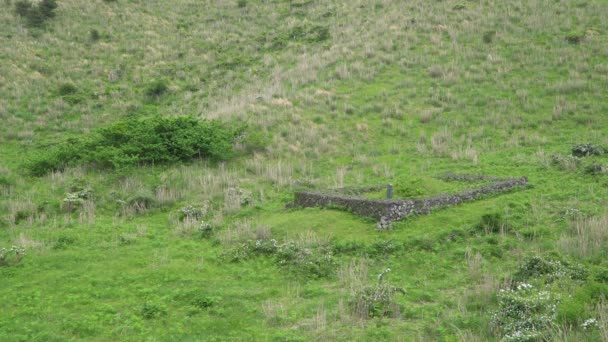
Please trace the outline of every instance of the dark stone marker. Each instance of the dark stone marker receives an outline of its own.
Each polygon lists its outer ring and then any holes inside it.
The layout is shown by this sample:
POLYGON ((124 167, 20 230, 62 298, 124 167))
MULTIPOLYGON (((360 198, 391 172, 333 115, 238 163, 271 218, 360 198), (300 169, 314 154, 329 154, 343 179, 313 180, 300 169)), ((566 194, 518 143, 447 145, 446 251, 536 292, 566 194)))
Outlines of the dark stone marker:
POLYGON ((393 188, 392 184, 388 184, 387 187, 387 199, 392 199, 393 197, 393 188))

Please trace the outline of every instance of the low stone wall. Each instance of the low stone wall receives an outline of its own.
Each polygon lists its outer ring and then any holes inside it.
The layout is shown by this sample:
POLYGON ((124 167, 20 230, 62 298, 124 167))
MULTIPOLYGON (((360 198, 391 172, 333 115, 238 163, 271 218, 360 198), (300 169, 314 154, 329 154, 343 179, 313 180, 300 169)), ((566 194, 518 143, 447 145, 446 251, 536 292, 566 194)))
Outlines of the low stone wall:
POLYGON ((295 195, 294 206, 305 207, 338 207, 343 208, 359 215, 373 218, 382 222, 390 222, 402 219, 413 214, 426 214, 430 213, 432 209, 436 208, 456 205, 468 201, 472 201, 489 194, 504 192, 516 188, 527 186, 527 177, 521 177, 496 182, 488 185, 454 194, 448 194, 425 198, 417 199, 389 200, 372 200, 361 197, 335 194, 329 194, 321 192, 297 192, 295 195))

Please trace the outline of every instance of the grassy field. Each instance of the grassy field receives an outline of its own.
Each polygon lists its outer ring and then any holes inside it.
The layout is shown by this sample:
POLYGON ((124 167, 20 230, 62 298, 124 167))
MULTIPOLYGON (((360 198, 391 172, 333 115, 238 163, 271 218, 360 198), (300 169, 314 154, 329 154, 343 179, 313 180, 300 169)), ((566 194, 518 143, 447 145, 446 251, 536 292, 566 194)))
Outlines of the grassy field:
POLYGON ((608 153, 599 147, 608 145, 608 2, 601 0, 545 1, 249 0, 229 1, 59 0, 55 15, 37 27, 14 11, 16 0, 0 1, 0 341, 130 340, 409 341, 608 341, 608 153), (28 162, 69 140, 74 147, 102 128, 125 121, 187 116, 248 127, 236 143, 232 158, 110 168, 76 163, 36 178, 28 173, 28 162), (530 187, 395 222, 390 230, 376 231, 376 222, 338 210, 286 208, 297 189, 323 190, 393 183, 400 197, 428 196, 476 186, 465 182, 447 182, 436 178, 447 173, 529 178, 530 187), (583 156, 573 146, 592 143, 598 154, 583 156))

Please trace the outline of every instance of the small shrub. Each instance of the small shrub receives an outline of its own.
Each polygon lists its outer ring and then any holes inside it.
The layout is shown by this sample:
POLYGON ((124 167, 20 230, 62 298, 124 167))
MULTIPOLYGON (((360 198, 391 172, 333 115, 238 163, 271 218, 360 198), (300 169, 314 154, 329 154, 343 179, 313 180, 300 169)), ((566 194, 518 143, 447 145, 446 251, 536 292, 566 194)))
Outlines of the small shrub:
POLYGON ((203 309, 207 309, 211 307, 217 303, 218 299, 214 297, 210 297, 205 295, 198 295, 192 300, 191 304, 197 308, 202 310, 203 309))
POLYGON ((0 248, 0 266, 9 266, 17 264, 22 260, 25 255, 25 249, 17 246, 13 246, 8 250, 5 248, 0 248))
POLYGON ((584 33, 577 31, 570 31, 570 32, 566 34, 565 39, 568 43, 573 44, 579 44, 584 38, 584 33))
POLYGON ((294 26, 289 34, 289 39, 295 41, 299 41, 307 43, 316 43, 323 42, 330 39, 330 32, 328 26, 316 25, 298 25, 294 26))
POLYGON ((16 2, 15 3, 15 13, 20 16, 23 17, 27 17, 30 12, 31 11, 33 6, 30 0, 21 0, 16 2))
POLYGON ((204 221, 201 221, 199 227, 198 226, 198 231, 200 234, 200 236, 204 238, 209 237, 213 234, 214 230, 212 225, 208 222, 204 221))
POLYGON ((132 212, 137 213, 143 213, 150 209, 154 208, 156 204, 156 200, 152 194, 147 192, 142 192, 133 195, 129 197, 126 201, 127 206, 132 212))
POLYGON ((544 278, 547 284, 564 277, 575 280, 584 280, 588 278, 589 273, 581 264, 575 264, 565 261, 561 261, 549 258, 546 258, 539 256, 525 258, 523 263, 519 266, 518 271, 514 274, 514 279, 522 281, 532 278, 544 278))
POLYGON ((579 325, 582 321, 588 311, 587 308, 587 303, 583 300, 575 296, 573 297, 568 297, 562 300, 557 309, 557 320, 561 323, 579 325))
POLYGON ((602 155, 602 154, 606 153, 606 151, 603 147, 589 143, 584 143, 586 144, 579 144, 572 147, 572 155, 578 157, 582 157, 602 155))
POLYGON ((608 167, 607 165, 599 164, 592 164, 585 167, 585 173, 593 175, 608 174, 608 167))
POLYGON ((142 305, 140 312, 140 314, 143 318, 148 319, 152 319, 157 318, 163 316, 167 314, 167 310, 163 305, 147 302, 142 305))
POLYGON ((332 275, 336 266, 333 256, 333 250, 328 246, 323 245, 311 247, 304 247, 293 242, 287 242, 280 245, 275 239, 265 240, 257 239, 259 240, 252 240, 242 243, 223 253, 222 257, 232 262, 237 262, 249 259, 255 256, 272 256, 278 265, 286 267, 296 274, 308 278, 319 278, 328 277, 332 275))
POLYGON ((491 30, 491 31, 485 31, 482 37, 482 41, 487 44, 488 44, 492 43, 496 34, 496 31, 491 30))
POLYGON ((146 97, 150 99, 157 99, 163 95, 169 90, 168 83, 166 80, 156 80, 147 86, 144 93, 145 93, 146 97))
POLYGON ((247 5, 247 0, 237 0, 237 4, 238 8, 245 8, 247 5))
POLYGON ((532 285, 526 283, 522 283, 517 285, 514 289, 503 289, 498 292, 498 310, 493 313, 491 317, 491 324, 496 331, 503 336, 501 341, 533 341, 540 340, 546 331, 553 326, 557 313, 556 309, 559 302, 559 298, 549 292, 536 290, 532 285))
POLYGON ((100 32, 96 29, 91 29, 89 33, 89 37, 92 42, 96 42, 100 40, 101 36, 100 32))
POLYGON ((510 230, 510 226, 502 216, 500 213, 492 213, 490 214, 484 214, 481 218, 480 222, 476 225, 476 229, 483 231, 487 234, 492 233, 496 233, 505 232, 510 230))
POLYGON ((66 236, 60 236, 55 243, 53 247, 53 249, 61 250, 65 249, 69 246, 75 244, 76 240, 74 238, 66 236))
POLYGON ((400 312, 400 308, 394 298, 397 293, 405 294, 405 289, 391 285, 385 282, 384 278, 391 270, 388 268, 378 275, 378 283, 374 286, 366 286, 356 292, 349 304, 354 315, 359 318, 366 319, 376 317, 397 317, 400 312))
POLYGON ((199 220, 206 216, 208 214, 208 210, 209 210, 208 204, 206 204, 200 207, 197 207, 190 205, 183 207, 178 210, 179 215, 181 216, 179 218, 181 222, 182 221, 188 218, 191 219, 199 220))
POLYGON ((69 193, 68 192, 62 202, 62 207, 64 211, 68 212, 72 212, 79 208, 83 205, 86 200, 92 199, 92 191, 88 189, 85 189, 80 191, 69 193))
POLYGON ((279 247, 276 256, 279 265, 290 267, 291 270, 307 278, 318 278, 329 277, 334 271, 336 264, 333 258, 333 253, 331 249, 327 247, 319 247, 312 249, 298 246, 294 243, 287 243, 279 247))
POLYGON ((73 84, 71 83, 65 83, 61 85, 60 86, 57 91, 59 96, 64 96, 73 95, 77 93, 78 92, 78 88, 73 84))
POLYGON ((45 21, 55 16, 54 10, 58 7, 56 0, 44 0, 40 1, 36 6, 31 1, 27 0, 20 0, 15 3, 15 10, 16 14, 26 19, 29 26, 35 27, 39 27, 43 25, 45 21))
POLYGON ((567 156, 555 155, 551 155, 551 163, 555 166, 561 170, 571 171, 575 171, 581 164, 581 160, 579 157, 572 155, 567 156))

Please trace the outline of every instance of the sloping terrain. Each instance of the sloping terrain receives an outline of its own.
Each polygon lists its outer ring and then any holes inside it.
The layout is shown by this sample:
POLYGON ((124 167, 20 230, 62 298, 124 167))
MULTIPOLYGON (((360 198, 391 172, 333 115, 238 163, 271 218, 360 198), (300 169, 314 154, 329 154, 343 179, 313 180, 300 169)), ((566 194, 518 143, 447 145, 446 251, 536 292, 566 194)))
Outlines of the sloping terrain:
MULTIPOLYGON (((608 3, 602 0, 560 1, 285 0, 265 1, 59 0, 53 15, 39 25, 15 13, 16 1, 0 1, 0 249, 0 341, 129 340, 449 340, 530 340, 599 341, 608 339, 608 212, 608 25, 608 3), (448 173, 528 178, 530 187, 395 222, 390 230, 376 231, 376 222, 340 210, 286 208, 296 191, 394 184, 401 197, 421 197, 471 186, 463 180, 442 181, 435 178, 448 173), (188 158, 145 159, 150 136, 129 137, 128 125, 186 116, 237 129, 233 151, 217 159, 189 149, 188 158), (80 150, 77 156, 55 152, 89 145, 100 135, 95 156, 112 162, 97 163, 80 150), (41 175, 32 175, 32 161, 58 156, 41 175), (139 150, 121 142, 138 142, 139 150)), ((174 153, 179 142, 171 140, 162 153, 174 153)))

